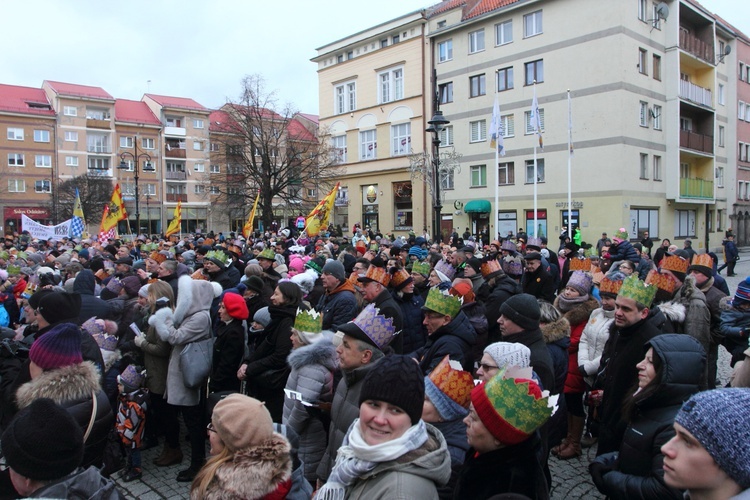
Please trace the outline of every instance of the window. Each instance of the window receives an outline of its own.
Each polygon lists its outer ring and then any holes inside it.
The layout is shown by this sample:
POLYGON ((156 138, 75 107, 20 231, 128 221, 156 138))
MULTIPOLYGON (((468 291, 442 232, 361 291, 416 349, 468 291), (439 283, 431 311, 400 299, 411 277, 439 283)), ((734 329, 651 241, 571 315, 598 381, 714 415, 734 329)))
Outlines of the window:
POLYGON ((38 193, 51 193, 51 181, 47 180, 38 180, 36 181, 35 182, 35 192, 38 193))
POLYGON ((73 117, 77 116, 77 108, 73 106, 64 106, 64 115, 67 116, 73 116, 73 117))
POLYGON ((397 35, 393 35, 391 39, 393 45, 399 43, 400 39, 400 37, 397 33, 397 35))
POLYGON ((446 26, 447 21, 443 20, 439 21, 438 20, 437 27, 438 29, 443 28, 446 26))
POLYGON ((211 152, 216 152, 220 151, 220 145, 217 143, 212 142, 209 146, 211 152))
POLYGON ((101 134, 87 133, 87 151, 95 153, 111 153, 111 148, 109 142, 110 135, 106 134, 101 134))
POLYGON ((50 142, 50 132, 47 130, 34 130, 34 141, 37 142, 50 142))
POLYGON ((652 66, 653 78, 656 80, 661 81, 661 56, 654 54, 652 56, 652 66))
POLYGON ((718 166, 716 172, 716 177, 717 187, 722 188, 724 187, 724 167, 718 166))
POLYGON ((438 43, 438 62, 445 62, 453 59, 453 52, 452 39, 438 43))
POLYGON ((381 40, 380 41, 380 47, 383 48, 387 47, 388 45, 388 39, 383 39, 381 40))
POLYGON ((502 45, 513 42, 512 25, 512 19, 495 25, 496 43, 497 46, 502 45))
POLYGON ((380 99, 379 103, 386 103, 401 99, 404 97, 404 88, 403 67, 399 67, 379 73, 380 99))
POLYGON ((411 151, 410 123, 405 123, 403 124, 394 125, 391 127, 392 147, 391 155, 394 156, 409 154, 411 151))
POLYGON ((210 173, 215 174, 221 173, 220 172, 220 165, 218 164, 211 164, 210 167, 210 173))
POLYGON ((509 67, 498 70, 497 75, 497 91, 503 91, 515 88, 514 87, 513 76, 513 67, 509 67))
POLYGON ((109 170, 110 166, 110 158, 88 158, 88 169, 93 170, 109 170))
POLYGON ((202 119, 193 119, 193 127, 197 129, 203 129, 204 127, 204 120, 202 119))
POLYGON ((725 105, 725 88, 724 84, 719 83, 718 86, 718 103, 721 105, 725 105))
POLYGON ((695 237, 696 236, 695 232, 696 212, 695 210, 675 210, 675 238, 695 237))
POLYGON ((498 185, 514 185, 514 162, 506 162, 498 164, 498 185))
POLYGON ((21 179, 8 179, 8 192, 14 192, 18 193, 26 191, 25 184, 25 180, 21 179))
POLYGON ((22 153, 8 153, 8 166, 16 166, 21 167, 25 166, 25 155, 22 153))
POLYGON ((7 131, 7 139, 10 140, 23 141, 24 139, 24 129, 22 128, 8 128, 7 131))
POLYGON ((484 34, 484 28, 476 31, 469 33, 469 54, 474 53, 482 51, 485 49, 484 34))
POLYGON ((182 128, 182 119, 177 117, 172 117, 166 116, 168 117, 165 117, 167 127, 171 127, 182 128))
POLYGON ((475 165, 470 167, 470 187, 482 187, 486 186, 486 165, 475 165))
POLYGON ((648 179, 648 154, 642 153, 640 155, 640 179, 648 179))
POLYGON ((509 114, 507 115, 502 115, 500 118, 503 135, 504 138, 515 137, 515 133, 514 114, 509 114))
POLYGON ((65 161, 66 166, 77 167, 79 164, 79 160, 77 156, 66 156, 65 161))
POLYGON ((194 184, 194 193, 197 194, 205 194, 205 185, 200 184, 196 184, 195 186, 194 184))
POLYGON ((66 131, 65 134, 65 141, 70 142, 78 142, 78 132, 74 131, 66 131))
POLYGON ((93 120, 110 120, 110 113, 107 109, 99 108, 86 108, 86 118, 93 120))
POLYGON ((541 34, 543 32, 542 25, 542 10, 540 10, 524 16, 524 38, 526 38, 537 35, 541 34))
POLYGON ((342 135, 338 136, 333 136, 331 140, 332 154, 332 161, 337 164, 346 163, 347 161, 347 148, 346 135, 342 135))
MULTIPOLYGON (((525 134, 527 135, 535 133, 534 127, 531 121, 531 110, 524 112, 525 130, 525 134)), ((540 132, 545 131, 545 112, 543 108, 539 108, 539 121, 541 128, 540 132)))
POLYGON ((202 151, 203 149, 203 142, 201 141, 193 141, 193 150, 198 151, 202 151))
POLYGON ((47 168, 51 168, 51 155, 35 155, 35 165, 36 167, 47 168))
POLYGON ((470 127, 470 142, 479 142, 486 141, 486 120, 480 120, 476 121, 472 121, 469 123, 470 127))
MULTIPOLYGON (((525 161, 526 173, 526 178, 525 182, 528 184, 534 183, 534 159, 525 161)), ((545 178, 544 159, 537 159, 537 182, 545 182, 545 178)))
POLYGON ((194 170, 195 172, 204 173, 205 171, 205 164, 201 163, 196 163, 194 166, 194 170))
POLYGON ((658 105, 653 105, 653 128, 656 130, 662 130, 662 106, 658 105))
POLYGON ((448 171, 440 171, 440 177, 441 189, 446 190, 452 190, 455 188, 454 183, 454 173, 453 169, 448 171))
POLYGON ((392 187, 394 198, 394 229, 401 230, 407 230, 412 229, 414 223, 413 218, 412 183, 409 181, 393 183, 392 187))
POLYGON ((133 137, 129 136, 120 136, 120 148, 132 148, 133 146, 133 137))
POLYGON ((725 127, 720 125, 718 129, 718 146, 723 147, 725 147, 725 127))
POLYGON ((485 75, 483 74, 481 75, 477 75, 470 77, 470 97, 475 97, 487 94, 486 93, 486 84, 485 75))
POLYGON ((316 192, 315 188, 308 188, 306 191, 307 197, 310 198, 315 198, 316 196, 316 192))
POLYGON ((338 55, 337 56, 337 63, 342 63, 344 60, 343 56, 344 55, 340 54, 338 55))
POLYGON ((453 102, 453 82, 448 82, 443 84, 438 85, 438 89, 440 102, 442 104, 453 102))
POLYGON ((639 109, 639 125, 642 127, 648 127, 648 103, 640 100, 639 109))
POLYGON ((218 186, 213 186, 212 184, 209 189, 210 194, 215 195, 221 194, 218 186))
POLYGON ((661 156, 653 155, 653 181, 661 181, 662 177, 661 170, 662 170, 661 163, 661 156))
POLYGON ((644 48, 639 48, 639 52, 638 67, 639 73, 646 75, 648 74, 647 69, 647 64, 646 64, 648 52, 644 48))
POLYGON ((142 138, 142 148, 151 150, 155 148, 155 142, 153 138, 142 138))
POLYGON ((533 85, 536 81, 536 83, 540 83, 544 81, 544 71, 543 60, 538 60, 526 63, 525 64, 525 79, 526 77, 525 85, 533 85))
POLYGON ((743 142, 739 142, 738 159, 740 161, 747 161, 747 155, 745 145, 743 142))
POLYGON ((634 237, 638 237, 648 230, 650 238, 659 239, 659 213, 657 209, 634 208, 630 210, 630 227, 629 225, 630 234, 635 235, 634 237))
POLYGON ((377 158, 377 147, 376 130, 360 131, 360 160, 369 160, 377 158))
POLYGON ((440 137, 440 146, 451 146, 454 144, 454 140, 453 125, 444 126, 440 132, 439 139, 440 137))
POLYGON ((335 114, 339 114, 356 110, 356 82, 348 82, 336 86, 334 90, 335 100, 335 114))

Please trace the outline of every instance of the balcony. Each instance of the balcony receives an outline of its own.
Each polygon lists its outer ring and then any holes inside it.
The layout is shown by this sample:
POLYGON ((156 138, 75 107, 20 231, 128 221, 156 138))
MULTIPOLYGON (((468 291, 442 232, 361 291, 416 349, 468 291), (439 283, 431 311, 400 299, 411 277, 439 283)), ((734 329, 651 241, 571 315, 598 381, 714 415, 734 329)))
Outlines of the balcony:
POLYGON ((684 130, 680 130, 680 147, 709 154, 713 154, 713 150, 714 140, 713 136, 706 135, 684 130))
POLYGON ((187 194, 183 194, 167 193, 166 196, 166 201, 169 202, 187 202, 187 194))
POLYGON ((687 100, 699 105, 713 108, 712 91, 709 89, 703 88, 688 81, 680 80, 680 98, 687 100))
POLYGON ((714 196, 714 183, 712 180, 708 180, 697 178, 686 178, 680 177, 680 198, 707 199, 712 200, 714 196))
POLYGON ((168 180, 186 181, 187 180, 187 176, 186 172, 182 171, 168 171, 165 173, 167 181, 168 180))
POLYGON ((165 126, 164 128, 164 132, 165 136, 176 136, 185 137, 186 135, 186 129, 183 127, 165 126))
POLYGON ((87 146, 87 152, 91 153, 102 154, 111 154, 112 152, 111 146, 107 145, 99 145, 91 144, 87 146))
POLYGON ((681 49, 710 64, 713 65, 715 56, 714 51, 713 44, 707 43, 692 35, 686 31, 680 30, 679 44, 681 49))
POLYGON ((111 121, 107 119, 99 119, 87 118, 86 124, 87 128, 108 129, 108 131, 111 127, 111 121))
POLYGON ((186 151, 185 142, 183 141, 176 145, 171 145, 169 144, 165 145, 164 153, 165 157, 172 158, 177 158, 186 159, 186 151))

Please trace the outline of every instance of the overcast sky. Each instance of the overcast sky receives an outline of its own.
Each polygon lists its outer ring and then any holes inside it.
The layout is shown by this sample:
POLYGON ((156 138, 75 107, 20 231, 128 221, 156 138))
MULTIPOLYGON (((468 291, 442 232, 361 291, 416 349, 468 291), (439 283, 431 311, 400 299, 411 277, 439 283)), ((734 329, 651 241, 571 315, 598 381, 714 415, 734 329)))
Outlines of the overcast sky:
MULTIPOLYGON (((116 98, 140 99, 144 92, 191 98, 208 107, 217 107, 238 95, 241 78, 249 74, 263 74, 269 90, 277 90, 280 105, 289 102, 302 112, 318 114, 317 66, 310 62, 316 48, 367 28, 433 4, 439 0, 380 0, 376 2, 357 0, 218 0, 209 1, 133 0, 126 2, 94 0, 28 0, 4 3, 0 9, 4 23, 0 35, 3 49, 0 53, 0 83, 40 87, 44 79, 102 87, 116 98)), ((750 9, 740 8, 741 0, 700 0, 705 5, 750 36, 750 9)))

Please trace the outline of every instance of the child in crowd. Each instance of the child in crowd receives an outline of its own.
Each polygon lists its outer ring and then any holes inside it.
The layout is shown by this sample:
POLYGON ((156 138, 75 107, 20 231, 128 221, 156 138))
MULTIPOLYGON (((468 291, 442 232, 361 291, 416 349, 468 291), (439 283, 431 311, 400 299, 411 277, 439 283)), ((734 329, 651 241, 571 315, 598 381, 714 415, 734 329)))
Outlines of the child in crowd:
POLYGON ((145 420, 148 401, 148 390, 143 387, 145 380, 145 370, 139 372, 134 365, 128 365, 118 378, 119 401, 116 425, 119 436, 126 450, 127 467, 123 477, 124 481, 129 482, 142 477, 141 460, 141 455, 140 451, 145 427, 145 420))
POLYGON ((724 338, 722 342, 732 356, 731 363, 732 367, 739 361, 744 359, 744 352, 748 347, 748 337, 750 334, 750 278, 747 278, 739 284, 734 296, 731 301, 724 299, 721 303, 722 308, 721 317, 720 331, 724 338))

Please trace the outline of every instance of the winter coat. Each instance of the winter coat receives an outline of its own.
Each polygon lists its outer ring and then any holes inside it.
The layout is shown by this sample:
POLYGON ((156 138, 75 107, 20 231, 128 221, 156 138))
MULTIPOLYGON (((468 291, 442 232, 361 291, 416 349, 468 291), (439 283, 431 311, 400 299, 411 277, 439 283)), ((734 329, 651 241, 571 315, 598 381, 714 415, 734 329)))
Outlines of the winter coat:
POLYGON ((745 356, 744 352, 748 347, 748 335, 750 335, 750 313, 733 308, 730 301, 727 297, 721 303, 722 310, 721 315, 720 332, 723 336, 722 345, 732 354, 731 366, 735 366, 738 361, 743 361, 745 356))
POLYGON ((476 500, 485 500, 495 495, 506 493, 517 493, 525 496, 533 500, 545 500, 549 498, 548 487, 542 463, 539 458, 541 443, 536 433, 521 443, 478 455, 473 448, 467 452, 464 466, 460 473, 453 498, 457 500, 471 499, 476 500))
POLYGON ((337 451, 342 445, 347 432, 353 421, 359 417, 359 398, 363 381, 366 375, 378 365, 376 361, 349 371, 342 371, 343 377, 336 388, 331 411, 331 422, 328 439, 328 444, 317 470, 317 478, 325 482, 329 476, 336 459, 337 451))
POLYGON ((258 445, 236 451, 232 459, 224 463, 217 468, 212 479, 207 488, 204 495, 200 496, 197 491, 191 490, 191 499, 210 500, 277 499, 285 498, 291 487, 291 474, 292 468, 289 442, 281 435, 274 433, 272 437, 258 445))
MULTIPOLYGON (((314 343, 302 346, 292 351, 287 358, 291 370, 285 389, 301 393, 303 400, 308 403, 331 403, 333 399, 333 372, 338 368, 338 358, 330 337, 328 336, 314 343)), ((299 436, 298 453, 304 465, 306 479, 314 485, 316 481, 316 471, 325 451, 329 431, 324 426, 329 423, 329 418, 321 419, 320 409, 307 407, 302 402, 285 397, 282 422, 294 430, 299 436)))
MULTIPOLYGON (((587 323, 592 312, 599 307, 599 303, 591 297, 585 302, 578 304, 570 310, 564 313, 571 326, 570 343, 568 350, 568 371, 566 379, 564 392, 568 394, 584 393, 586 389, 583 375, 578 368, 578 354, 580 341, 583 330, 587 323)), ((559 302, 559 297, 554 303, 557 308, 559 302)))
POLYGON ((568 371, 569 359, 568 351, 570 343, 570 335, 571 327, 567 319, 563 316, 557 321, 552 323, 540 324, 542 335, 552 361, 554 376, 554 385, 550 387, 544 387, 552 394, 562 394, 563 392, 568 371))
POLYGON ((472 350, 472 360, 481 360, 484 348, 488 345, 488 325, 484 303, 478 299, 470 303, 465 303, 461 306, 461 310, 467 317, 473 328, 476 333, 476 338, 472 350))
POLYGON ((403 328, 400 335, 403 336, 403 352, 410 353, 424 346, 427 340, 427 333, 426 328, 423 323, 423 313, 421 309, 425 302, 424 298, 416 293, 408 294, 403 294, 399 297, 398 292, 393 292, 393 300, 400 306, 403 319, 403 328))
POLYGON ((72 416, 84 433, 88 427, 93 410, 93 397, 96 397, 97 409, 93 426, 85 445, 82 466, 87 467, 91 465, 100 466, 103 462, 103 455, 109 432, 114 426, 115 421, 111 406, 100 384, 99 373, 93 363, 86 361, 44 372, 38 377, 20 386, 15 395, 19 410, 28 406, 35 400, 42 398, 49 398, 62 407, 72 416))
POLYGON ((222 288, 222 290, 227 290, 228 288, 232 288, 235 284, 226 269, 221 268, 218 272, 214 273, 208 273, 210 281, 218 283, 222 288))
MULTIPOLYGON (((403 332, 403 319, 400 307, 392 297, 388 289, 383 289, 373 302, 375 306, 379 309, 379 313, 387 318, 392 318, 394 327, 396 332, 403 332)), ((394 336, 389 346, 393 349, 396 354, 403 354, 403 336, 400 334, 394 336)))
POLYGON ((578 366, 583 366, 586 373, 586 382, 592 387, 595 377, 598 372, 602 353, 607 340, 609 337, 609 329, 614 320, 614 311, 606 311, 602 308, 598 308, 592 312, 588 322, 582 332, 578 352, 578 366))
POLYGON ((618 243, 613 252, 611 247, 608 257, 611 263, 626 260, 630 260, 636 267, 639 263, 640 259, 636 250, 629 241, 625 240, 618 243))
POLYGON ((172 347, 168 368, 166 389, 164 395, 169 404, 177 406, 194 406, 199 404, 200 398, 200 387, 192 389, 185 386, 180 365, 180 354, 185 345, 192 342, 206 339, 211 336, 211 319, 209 311, 213 299, 221 294, 221 287, 217 284, 202 280, 194 280, 188 276, 184 276, 179 279, 179 297, 174 311, 168 308, 163 308, 155 312, 149 319, 149 325, 154 326, 160 339, 169 343, 172 347))
POLYGON ((146 382, 146 386, 152 394, 163 395, 166 390, 167 377, 170 355, 172 347, 169 343, 160 339, 157 334, 155 327, 149 326, 145 336, 145 340, 140 347, 144 354, 144 363, 147 373, 146 382))
POLYGON ((530 364, 535 372, 537 373, 545 390, 555 387, 555 374, 550 354, 543 337, 541 330, 538 328, 534 330, 525 330, 516 334, 508 335, 503 337, 503 342, 518 342, 524 345, 530 349, 530 364))
POLYGON ((700 342, 706 352, 710 351, 711 337, 711 317, 705 295, 695 286, 695 278, 687 275, 682 286, 677 292, 673 300, 658 306, 672 322, 672 333, 685 333, 695 338, 700 342), (682 305, 685 309, 684 321, 679 322, 677 314, 670 314, 676 305, 682 305))
POLYGON ((98 468, 91 466, 87 468, 79 468, 69 475, 66 476, 57 482, 53 482, 42 487, 31 494, 29 498, 83 498, 95 500, 118 500, 126 498, 117 490, 115 482, 111 479, 103 477, 98 468))
POLYGON ((375 500, 380 499, 438 499, 437 486, 446 484, 450 478, 451 468, 451 463, 445 440, 441 433, 431 425, 426 424, 429 437, 426 443, 419 448, 407 453, 395 460, 379 463, 370 471, 360 477, 347 487, 346 498, 375 500))
POLYGON ((494 343, 502 340, 498 323, 497 322, 500 316, 500 308, 505 301, 512 296, 522 292, 521 285, 505 273, 495 279, 495 285, 490 294, 485 304, 485 311, 488 323, 488 344, 494 343))
POLYGON ((538 299, 542 299, 551 303, 554 301, 556 288, 554 278, 540 265, 538 269, 532 273, 525 272, 522 278, 522 284, 523 292, 532 295, 538 299))
POLYGON ((245 327, 242 320, 233 319, 228 323, 219 320, 216 339, 213 346, 212 369, 209 384, 209 392, 218 392, 227 391, 240 392, 240 381, 236 376, 245 354, 245 327))
POLYGON ((359 310, 354 287, 350 282, 345 280, 334 290, 321 296, 315 307, 316 311, 322 313, 323 317, 323 322, 322 329, 327 330, 336 331, 339 326, 353 320, 357 315, 359 310))
POLYGON ((722 243, 724 246, 724 252, 725 262, 731 262, 737 260, 739 253, 735 242, 733 241, 726 240, 722 243))
POLYGON ((438 495, 440 499, 452 499, 457 479, 464 462, 466 454, 469 448, 466 432, 466 426, 461 418, 451 421, 435 422, 431 424, 442 434, 446 441, 451 461, 451 473, 450 478, 447 484, 438 488, 438 495))
POLYGON ((476 342, 476 334, 469 318, 460 310, 456 317, 448 324, 438 329, 429 336, 425 345, 410 355, 419 361, 420 367, 425 375, 429 374, 447 354, 453 360, 459 361, 465 371, 472 372, 474 363, 472 349, 476 342))
MULTIPOLYGON (((596 487, 609 498, 625 500, 631 498, 647 499, 682 498, 681 491, 665 486, 661 447, 675 435, 673 425, 675 416, 687 399, 698 391, 703 380, 701 367, 705 365, 706 355, 696 343, 683 336, 656 336, 649 342, 655 353, 661 360, 663 367, 663 377, 655 391, 641 400, 635 402, 636 408, 632 419, 627 429, 613 470, 602 475, 602 481, 596 487)), ((595 461, 606 463, 610 457, 600 456, 595 461)))
POLYGON ((95 296, 96 279, 93 273, 88 269, 84 269, 75 277, 73 288, 73 292, 79 294, 81 298, 81 308, 78 317, 80 324, 95 316, 100 319, 114 319, 114 312, 110 304, 103 300, 95 296))

